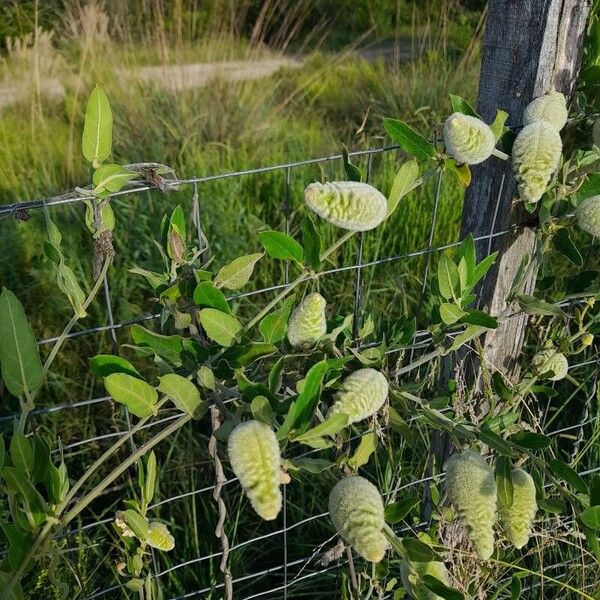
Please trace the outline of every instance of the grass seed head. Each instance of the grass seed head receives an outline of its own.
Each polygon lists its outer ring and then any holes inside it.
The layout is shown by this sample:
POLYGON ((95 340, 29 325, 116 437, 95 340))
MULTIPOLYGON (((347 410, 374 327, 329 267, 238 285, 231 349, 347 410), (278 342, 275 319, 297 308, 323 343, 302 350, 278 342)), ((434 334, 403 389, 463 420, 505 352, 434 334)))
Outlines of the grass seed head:
POLYGON ((445 465, 446 475, 446 489, 449 498, 469 532, 470 538, 476 551, 480 558, 487 559, 491 557, 494 547, 494 533, 493 529, 497 519, 497 490, 493 471, 480 454, 474 450, 468 449, 450 457, 445 465))
POLYGON ((376 227, 387 217, 387 201, 384 195, 371 185, 364 183, 348 181, 341 182, 313 183, 308 185, 305 191, 305 203, 317 214, 332 224, 344 229, 352 231, 367 231, 376 227))
POLYGON ((334 486, 329 495, 329 513, 336 530, 347 543, 353 547, 355 551, 368 561, 377 562, 382 560, 388 547, 388 543, 383 532, 384 524, 384 508, 381 496, 377 488, 367 480, 359 476, 351 476, 340 481, 334 486))
POLYGON ((281 460, 279 444, 273 430, 263 422, 252 420, 241 423, 235 427, 229 436, 228 445, 228 453, 232 468, 239 480, 252 506, 259 516, 266 520, 274 520, 282 508, 282 495, 280 489, 280 474, 281 460))
POLYGON ((494 149, 496 142, 494 134, 490 127, 481 120, 475 117, 456 112, 446 119, 443 128, 443 135, 447 153, 451 156, 460 164, 467 164, 471 165, 481 163, 489 157, 494 149))

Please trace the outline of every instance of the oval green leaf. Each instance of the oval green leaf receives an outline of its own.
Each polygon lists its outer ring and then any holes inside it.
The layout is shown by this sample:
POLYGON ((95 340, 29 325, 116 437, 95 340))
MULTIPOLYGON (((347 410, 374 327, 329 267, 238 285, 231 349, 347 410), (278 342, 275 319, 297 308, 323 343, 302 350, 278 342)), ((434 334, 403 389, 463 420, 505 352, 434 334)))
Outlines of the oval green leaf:
POLYGON ((234 316, 212 308, 206 308, 199 311, 198 315, 202 326, 209 338, 218 344, 224 347, 230 347, 243 329, 241 324, 234 316))
POLYGON ((131 413, 141 418, 148 417, 157 413, 156 405, 158 400, 158 396, 157 392, 154 388, 144 381, 125 373, 114 373, 104 378, 105 387, 110 396, 118 402, 125 405, 131 413))

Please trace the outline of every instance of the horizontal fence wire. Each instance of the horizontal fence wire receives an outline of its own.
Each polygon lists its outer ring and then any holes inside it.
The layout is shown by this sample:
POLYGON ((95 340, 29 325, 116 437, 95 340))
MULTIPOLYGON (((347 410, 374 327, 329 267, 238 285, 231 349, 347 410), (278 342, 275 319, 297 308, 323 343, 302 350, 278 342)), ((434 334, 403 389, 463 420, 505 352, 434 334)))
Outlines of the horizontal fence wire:
MULTIPOLYGON (((326 519, 328 512, 322 512, 291 523, 286 513, 288 499, 285 495, 283 528, 231 544, 230 553, 283 535, 283 560, 281 564, 232 578, 233 584, 254 581, 274 573, 283 572, 283 583, 247 596, 234 596, 247 600, 272 595, 286 599, 291 588, 316 577, 336 570, 347 563, 347 559, 339 559, 314 571, 304 573, 310 564, 317 564, 324 556, 323 546, 333 541, 336 535, 329 539, 304 558, 288 560, 288 534, 310 523, 326 519), (295 567, 300 567, 294 576, 288 571, 295 567)), ((441 199, 441 171, 432 170, 421 177, 426 178, 438 172, 432 204, 427 246, 414 251, 364 261, 363 250, 364 235, 358 236, 358 248, 355 262, 322 271, 316 276, 327 277, 346 272, 355 272, 354 289, 354 341, 359 327, 363 308, 363 270, 420 257, 426 258, 422 282, 421 301, 427 291, 431 258, 434 254, 459 246, 461 241, 433 245, 441 199)), ((291 190, 292 172, 301 167, 342 161, 342 153, 328 156, 220 174, 165 180, 168 190, 180 190, 188 186, 193 187, 194 219, 199 243, 202 248, 201 209, 199 186, 203 183, 282 171, 285 178, 282 208, 285 216, 284 231, 290 232, 291 190)), ((90 200, 84 189, 60 196, 0 206, 0 221, 12 217, 22 221, 30 211, 52 207, 61 207, 90 200)), ((146 314, 136 318, 119 322, 113 322, 109 289, 107 285, 105 292, 108 323, 70 332, 64 339, 68 340, 108 332, 116 349, 115 332, 133 325, 158 320, 161 313, 146 314)), ((56 414, 66 410, 90 407, 113 401, 108 395, 36 408, 30 417, 56 414)), ((99 443, 131 434, 129 421, 127 429, 110 432, 64 444, 61 450, 67 458, 71 452, 79 452, 85 447, 90 451, 99 443)), ((154 563, 153 576, 157 581, 169 574, 223 556, 220 551, 193 557, 161 570, 154 563)), ((412 342, 401 347, 387 348, 385 354, 409 352, 412 361, 413 352, 426 349, 432 342, 431 332, 424 330, 415 331, 412 342)), ((149 507, 150 512, 169 504, 215 491, 214 483, 158 500, 149 507)), ((232 301, 283 290, 290 285, 288 264, 283 283, 231 295, 227 299, 232 301)), ((114 521, 114 517, 98 518, 61 533, 56 537, 64 538, 95 530, 114 521)), ((577 430, 583 435, 584 428, 597 422, 599 417, 585 413, 578 423, 556 429, 545 435, 555 437, 577 430)), ((367 157, 367 181, 371 174, 373 155, 398 151, 398 145, 349 152, 350 157, 367 157)), ((516 229, 517 225, 498 231, 494 230, 500 197, 499 192, 494 218, 488 234, 477 237, 475 241, 487 240, 489 253, 495 239, 508 235, 516 229)), ((442 479, 442 474, 415 479, 400 486, 400 480, 384 496, 396 496, 399 492, 442 479)), ((121 191, 110 194, 110 198, 124 198, 130 195, 155 190, 153 186, 135 181, 121 191)), ((225 584, 220 582, 213 585, 186 592, 169 600, 198 597, 223 588, 225 584)), ((179 418, 181 413, 176 412, 145 424, 140 431, 160 426, 179 418)), ((121 584, 94 591, 86 600, 102 597, 125 587, 121 584)), ((596 364, 600 369, 600 359, 598 354, 590 359, 569 366, 569 371, 596 364)), ((427 522, 398 529, 397 534, 426 528, 427 522)), ((355 352, 379 345, 381 341, 354 345, 355 352)), ((62 336, 56 335, 38 341, 39 346, 55 343, 62 336)), ((10 423, 19 413, 0 416, 0 423, 10 423)), ((320 450, 312 449, 289 458, 307 457, 320 450)), ((587 475, 600 471, 600 467, 583 471, 579 475, 587 475)), ((572 307, 576 301, 556 303, 562 307, 572 307)), ((225 482, 225 487, 238 481, 233 476, 225 482)), ((367 431, 351 437, 349 441, 359 440, 367 431)), ((459 334, 458 330, 447 335, 447 341, 459 334)), ((523 591, 536 589, 539 585, 534 583, 523 591)), ((222 401, 226 405, 235 399, 229 398, 222 401)), ((384 426, 381 431, 387 431, 390 426, 384 426)), ((418 421, 416 417, 407 422, 418 421)))

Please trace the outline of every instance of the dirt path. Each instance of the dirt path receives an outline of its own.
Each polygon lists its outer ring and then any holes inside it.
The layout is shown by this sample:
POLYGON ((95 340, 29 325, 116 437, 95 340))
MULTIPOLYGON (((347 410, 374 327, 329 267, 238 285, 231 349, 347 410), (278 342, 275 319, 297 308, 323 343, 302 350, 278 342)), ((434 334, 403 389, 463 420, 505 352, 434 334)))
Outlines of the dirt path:
MULTIPOLYGON (((176 91, 201 87, 218 77, 230 81, 252 80, 269 77, 282 67, 293 68, 300 67, 303 62, 288 58, 277 58, 275 59, 248 60, 172 65, 141 67, 133 71, 127 69, 126 74, 134 80, 152 82, 172 91, 176 91)), ((34 91, 32 85, 27 82, 5 82, 0 84, 0 108, 26 100, 34 91)), ((58 78, 42 78, 40 82, 41 93, 45 96, 61 99, 65 96, 65 87, 58 78)))

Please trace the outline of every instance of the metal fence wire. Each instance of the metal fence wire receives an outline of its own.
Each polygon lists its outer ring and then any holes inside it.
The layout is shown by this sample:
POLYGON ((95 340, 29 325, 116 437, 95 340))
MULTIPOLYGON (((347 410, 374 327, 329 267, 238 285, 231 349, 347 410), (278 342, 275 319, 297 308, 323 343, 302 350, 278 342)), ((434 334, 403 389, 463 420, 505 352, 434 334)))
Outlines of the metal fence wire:
MULTIPOLYGON (((235 598, 242 600, 257 598, 339 597, 340 573, 347 561, 346 555, 329 562, 324 560, 336 542, 336 536, 322 537, 328 527, 326 507, 316 507, 308 492, 287 490, 285 485, 284 509, 275 524, 252 521, 249 525, 230 521, 244 501, 235 479, 230 473, 221 493, 226 498, 231 516, 225 527, 231 543, 228 558, 235 598), (307 514, 304 518, 292 517, 299 514, 307 514)), ((160 556, 153 556, 153 577, 162 582, 165 598, 223 598, 224 579, 218 567, 223 554, 220 544, 212 534, 216 523, 216 511, 211 495, 215 490, 213 469, 200 464, 199 477, 190 478, 187 491, 171 495, 167 488, 149 509, 151 518, 160 518, 161 510, 168 506, 177 530, 177 514, 198 524, 200 532, 183 534, 200 539, 184 545, 187 550, 195 549, 195 554, 182 557, 177 545, 168 563, 160 556), (189 587, 189 580, 206 583, 189 587)), ((421 300, 427 290, 432 256, 461 243, 455 240, 433 245, 442 199, 442 175, 438 172, 431 204, 426 208, 430 213, 426 246, 416 250, 364 260, 365 233, 359 235, 354 262, 326 270, 321 277, 347 272, 353 275, 353 310, 355 317, 353 339, 357 340, 363 312, 365 273, 374 268, 423 257, 421 300)), ((240 171, 168 181, 169 188, 179 191, 190 189, 192 193, 192 209, 199 248, 204 244, 203 229, 202 185, 214 181, 233 182, 245 177, 257 177, 278 172, 282 174, 282 195, 283 231, 290 233, 292 212, 296 205, 291 182, 301 167, 342 163, 342 155, 335 155, 240 171)), ((106 509, 95 505, 68 531, 58 536, 65 540, 64 555, 78 554, 86 561, 107 561, 106 545, 97 534, 117 539, 110 528, 118 502, 106 499, 106 509)), ((583 395, 581 413, 572 415, 572 423, 548 433, 581 444, 589 428, 597 426, 597 418, 589 409, 595 397, 599 362, 598 355, 588 355, 578 363, 570 364, 570 372, 579 378, 580 387, 573 393, 583 395)), ((118 350, 117 332, 137 323, 157 321, 161 314, 149 314, 127 321, 115 321, 111 288, 107 277, 104 288, 105 321, 68 334, 68 340, 108 333, 114 351, 118 350)), ((67 460, 91 461, 90 457, 103 443, 128 434, 132 430, 129 415, 125 414, 122 428, 103 432, 85 439, 73 439, 57 425, 62 441, 62 452, 67 460)), ((22 221, 30 212, 51 207, 63 207, 84 201, 85 197, 75 192, 50 198, 0 206, 0 225, 22 221)), ((101 405, 112 405, 110 396, 101 396, 37 407, 30 415, 33 420, 44 415, 57 420, 68 411, 82 411, 91 419, 101 405)), ((125 594, 124 583, 117 582, 108 568, 101 582, 91 572, 73 597, 88 599, 121 597, 125 594)), ((425 477, 420 474, 393 473, 385 495, 389 501, 406 495, 421 496, 425 484, 439 481, 441 476, 425 477)), ((403 373, 402 366, 413 356, 431 346, 429 331, 419 329, 408 346, 387 348, 386 353, 395 363, 398 373, 403 373)), ((367 180, 371 175, 374 157, 398 152, 398 146, 388 146, 349 153, 366 161, 367 180)), ((286 265, 282 283, 234 295, 235 299, 269 294, 290 284, 289 269, 286 265)), ((152 186, 138 183, 111 195, 113 201, 152 190, 152 186)), ((158 428, 179 417, 173 410, 162 410, 159 418, 145 425, 142 430, 158 428)), ((540 583, 534 577, 523 588, 523 597, 538 598, 540 583)), ((553 526, 564 534, 574 521, 549 521, 542 526, 550 532, 553 526)), ((427 523, 415 522, 398 528, 399 533, 414 532, 427 527, 427 523)), ((477 239, 495 240, 511 230, 497 231, 491 222, 489 234, 477 239)), ((0 416, 0 424, 9 427, 17 413, 0 416)), ((59 336, 51 336, 38 342, 42 346, 53 344, 59 336)), ((545 569, 567 569, 561 562, 545 569)), ((298 456, 310 456, 318 450, 308 450, 298 456)), ((587 475, 600 471, 599 467, 582 472, 587 475)), ((126 488, 121 482, 112 492, 126 488)), ((211 433, 200 429, 200 435, 206 437, 211 433)), ((197 467, 192 459, 190 469, 197 467)), ((183 536, 176 530, 177 540, 183 536)), ((161 468, 170 469, 168 462, 161 468)), ((360 434, 350 439, 358 441, 360 434)), ((559 579, 569 575, 561 573, 559 579)))

